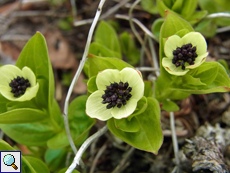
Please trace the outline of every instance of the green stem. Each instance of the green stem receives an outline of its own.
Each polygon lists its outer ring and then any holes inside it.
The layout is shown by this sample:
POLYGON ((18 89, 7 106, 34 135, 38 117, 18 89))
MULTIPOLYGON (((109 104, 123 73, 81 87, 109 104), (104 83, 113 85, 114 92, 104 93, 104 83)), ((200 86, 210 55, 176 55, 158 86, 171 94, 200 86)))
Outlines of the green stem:
POLYGON ((52 126, 53 126, 56 133, 60 132, 62 130, 59 125, 58 125, 56 121, 54 121, 54 120, 51 116, 50 118, 50 122, 52 126))

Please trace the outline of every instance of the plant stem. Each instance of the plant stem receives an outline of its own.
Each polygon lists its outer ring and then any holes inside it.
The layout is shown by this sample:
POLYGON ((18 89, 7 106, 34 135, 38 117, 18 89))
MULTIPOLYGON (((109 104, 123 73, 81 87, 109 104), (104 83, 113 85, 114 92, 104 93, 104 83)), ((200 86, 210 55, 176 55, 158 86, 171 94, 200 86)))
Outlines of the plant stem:
POLYGON ((221 12, 219 13, 215 13, 207 15, 205 18, 209 19, 213 18, 224 17, 230 17, 230 13, 225 12, 221 12))
MULTIPOLYGON (((174 153, 177 167, 178 167, 180 163, 178 155, 178 145, 176 133, 175 127, 174 114, 173 112, 170 112, 170 125, 172 133, 172 138, 174 153)), ((177 169, 178 171, 180 170, 178 169, 177 169)))
MULTIPOLYGON (((159 66, 157 61, 157 57, 154 45, 152 40, 149 36, 148 39, 150 47, 150 50, 151 52, 154 65, 155 68, 158 69, 159 69, 159 66)), ((155 72, 157 77, 160 75, 160 71, 157 71, 155 72)))
POLYGON ((130 18, 129 16, 118 14, 117 15, 116 13, 115 18, 127 20, 132 20, 132 22, 136 23, 146 34, 157 42, 159 42, 158 38, 149 30, 147 30, 149 29, 145 27, 138 19, 134 18, 130 18))
POLYGON ((99 130, 94 134, 91 136, 84 142, 75 156, 75 157, 72 163, 67 170, 66 173, 70 173, 75 169, 76 165, 79 165, 79 162, 83 154, 88 147, 94 140, 98 138, 105 133, 108 129, 107 125, 104 126, 104 127, 99 130))
POLYGON ((77 150, 73 140, 71 136, 68 120, 68 112, 69 100, 73 90, 74 86, 76 83, 84 66, 85 62, 86 62, 89 49, 92 38, 92 36, 99 18, 102 10, 102 8, 106 0, 101 0, 98 7, 97 11, 92 24, 90 28, 86 44, 82 59, 80 63, 76 73, 72 81, 66 97, 64 107, 63 115, 64 119, 64 123, 67 136, 70 143, 70 145, 75 154, 77 153, 77 150))

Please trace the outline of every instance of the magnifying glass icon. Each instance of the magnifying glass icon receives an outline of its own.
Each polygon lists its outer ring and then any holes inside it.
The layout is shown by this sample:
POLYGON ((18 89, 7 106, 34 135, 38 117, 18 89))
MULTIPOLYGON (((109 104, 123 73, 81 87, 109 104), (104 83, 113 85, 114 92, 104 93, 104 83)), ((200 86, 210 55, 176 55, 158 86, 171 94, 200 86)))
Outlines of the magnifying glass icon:
POLYGON ((4 156, 3 159, 4 164, 8 166, 12 166, 16 171, 18 168, 15 164, 15 159, 13 155, 9 154, 8 154, 4 156))

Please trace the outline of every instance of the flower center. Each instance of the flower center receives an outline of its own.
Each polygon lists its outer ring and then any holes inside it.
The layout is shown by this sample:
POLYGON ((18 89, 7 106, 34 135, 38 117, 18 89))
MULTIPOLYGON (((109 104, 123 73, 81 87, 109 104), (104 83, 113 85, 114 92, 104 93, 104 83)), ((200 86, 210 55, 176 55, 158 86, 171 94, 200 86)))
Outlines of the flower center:
POLYGON ((176 50, 173 51, 173 56, 172 63, 175 64, 176 67, 182 66, 182 70, 185 70, 185 65, 186 61, 189 65, 193 65, 196 57, 198 56, 196 52, 196 48, 195 46, 193 47, 191 43, 184 45, 181 47, 177 47, 176 50))
POLYGON ((103 95, 102 96, 103 100, 102 102, 103 104, 107 104, 106 108, 108 109, 112 108, 116 106, 119 108, 121 108, 122 105, 126 105, 127 101, 133 96, 130 93, 132 90, 131 86, 130 88, 128 82, 124 83, 123 82, 119 82, 119 84, 115 82, 113 84, 112 82, 110 86, 106 86, 105 94, 103 95))
POLYGON ((14 93, 14 97, 18 97, 24 94, 27 88, 31 86, 31 84, 30 84, 28 79, 25 79, 22 77, 17 76, 17 78, 15 78, 12 80, 11 81, 9 84, 9 85, 12 89, 11 92, 14 93))

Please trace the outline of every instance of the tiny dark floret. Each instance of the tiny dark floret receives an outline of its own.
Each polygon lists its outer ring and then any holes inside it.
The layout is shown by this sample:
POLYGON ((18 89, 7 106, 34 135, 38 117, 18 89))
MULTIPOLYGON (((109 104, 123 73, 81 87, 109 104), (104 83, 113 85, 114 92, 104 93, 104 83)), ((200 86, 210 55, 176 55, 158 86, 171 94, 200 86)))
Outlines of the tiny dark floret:
POLYGON ((28 79, 25 79, 22 77, 17 76, 17 78, 15 78, 12 80, 11 81, 9 84, 10 88, 11 86, 11 91, 14 95, 14 97, 18 97, 24 94, 27 88, 31 86, 31 84, 30 84, 28 79))
POLYGON ((119 108, 123 107, 122 106, 127 104, 127 101, 133 96, 129 93, 132 91, 132 87, 129 87, 129 83, 128 82, 122 83, 124 82, 119 82, 119 84, 115 82, 113 83, 112 83, 108 86, 106 86, 106 90, 103 92, 105 92, 102 96, 103 101, 102 102, 103 104, 107 104, 106 108, 109 109, 110 109, 116 106, 119 108))
POLYGON ((189 65, 193 65, 196 57, 198 56, 196 52, 197 48, 190 43, 187 44, 180 47, 178 47, 172 52, 173 56, 172 63, 177 67, 181 66, 182 70, 185 70, 185 64, 188 63, 189 65))

